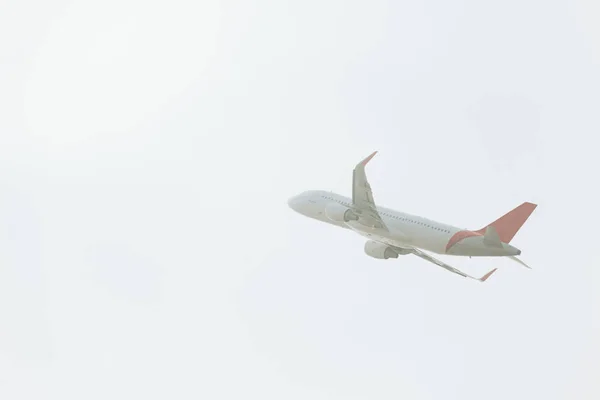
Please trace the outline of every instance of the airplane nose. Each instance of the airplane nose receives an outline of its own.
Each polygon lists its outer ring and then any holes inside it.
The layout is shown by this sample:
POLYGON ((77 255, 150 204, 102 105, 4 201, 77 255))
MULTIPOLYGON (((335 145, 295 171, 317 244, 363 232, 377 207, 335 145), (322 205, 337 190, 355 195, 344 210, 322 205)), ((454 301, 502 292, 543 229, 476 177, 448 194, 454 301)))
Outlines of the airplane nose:
POLYGON ((293 196, 288 199, 288 206, 292 209, 296 211, 297 211, 298 207, 298 198, 297 196, 293 196))

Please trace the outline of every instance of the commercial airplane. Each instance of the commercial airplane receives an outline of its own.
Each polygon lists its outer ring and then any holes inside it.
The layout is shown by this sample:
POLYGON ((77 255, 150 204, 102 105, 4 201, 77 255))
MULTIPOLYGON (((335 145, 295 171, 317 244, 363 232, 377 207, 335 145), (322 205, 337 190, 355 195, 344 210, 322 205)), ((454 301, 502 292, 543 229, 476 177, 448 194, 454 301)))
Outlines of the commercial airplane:
POLYGON ((517 232, 523 225, 538 205, 527 202, 522 204, 482 229, 476 230, 466 230, 420 217, 376 206, 365 172, 365 167, 377 152, 377 150, 355 166, 353 173, 352 198, 325 191, 312 190, 304 192, 289 199, 287 204, 295 211, 305 216, 351 230, 369 239, 365 245, 364 250, 367 255, 379 259, 397 258, 401 255, 413 254, 456 274, 483 282, 487 280, 498 268, 493 269, 480 278, 473 277, 431 256, 427 251, 434 253, 459 256, 480 257, 484 256, 495 257, 505 256, 529 268, 525 263, 516 257, 522 251, 509 244, 517 232))

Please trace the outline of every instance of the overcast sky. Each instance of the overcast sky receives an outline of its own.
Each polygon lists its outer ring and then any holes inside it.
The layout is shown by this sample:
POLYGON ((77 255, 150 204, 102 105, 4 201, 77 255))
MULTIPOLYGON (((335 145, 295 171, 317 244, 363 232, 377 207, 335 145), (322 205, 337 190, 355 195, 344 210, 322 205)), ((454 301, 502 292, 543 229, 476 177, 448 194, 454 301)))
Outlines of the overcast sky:
POLYGON ((600 6, 597 1, 571 0, 268 1, 4 0, 0 1, 0 399, 428 399, 596 399, 600 398, 600 270, 598 248, 600 93, 600 6), (288 208, 287 198, 307 189, 323 189, 349 195, 353 165, 376 149, 380 151, 367 170, 377 204, 476 230, 526 200, 540 205, 513 242, 533 271, 508 260, 440 257, 477 276, 496 266, 500 270, 484 284, 464 279, 410 255, 386 262, 367 257, 360 236, 303 217, 288 208))

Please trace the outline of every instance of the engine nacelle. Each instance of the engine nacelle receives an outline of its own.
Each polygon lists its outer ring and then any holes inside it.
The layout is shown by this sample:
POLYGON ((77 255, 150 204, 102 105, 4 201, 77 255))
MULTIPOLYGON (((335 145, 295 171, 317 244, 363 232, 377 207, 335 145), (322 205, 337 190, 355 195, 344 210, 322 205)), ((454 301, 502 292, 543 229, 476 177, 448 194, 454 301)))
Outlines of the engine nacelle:
POLYGON ((378 242, 372 241, 366 241, 364 249, 365 253, 370 256, 377 259, 381 259, 398 258, 399 254, 395 250, 388 246, 384 244, 378 242))
POLYGON ((326 205, 325 209, 325 213, 327 217, 333 221, 338 222, 348 222, 352 220, 359 220, 358 216, 350 209, 341 204, 335 202, 331 202, 326 205))

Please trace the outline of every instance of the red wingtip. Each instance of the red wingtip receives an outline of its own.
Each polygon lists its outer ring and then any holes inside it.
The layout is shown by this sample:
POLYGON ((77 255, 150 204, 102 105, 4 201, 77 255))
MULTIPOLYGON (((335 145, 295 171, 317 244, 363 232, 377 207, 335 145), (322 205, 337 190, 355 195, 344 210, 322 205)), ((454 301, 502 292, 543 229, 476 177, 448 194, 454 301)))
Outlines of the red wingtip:
POLYGON ((378 151, 374 151, 374 152, 364 159, 361 163, 364 166, 376 155, 378 151))
POLYGON ((480 280, 482 282, 486 281, 497 269, 498 268, 495 268, 483 276, 480 280))

